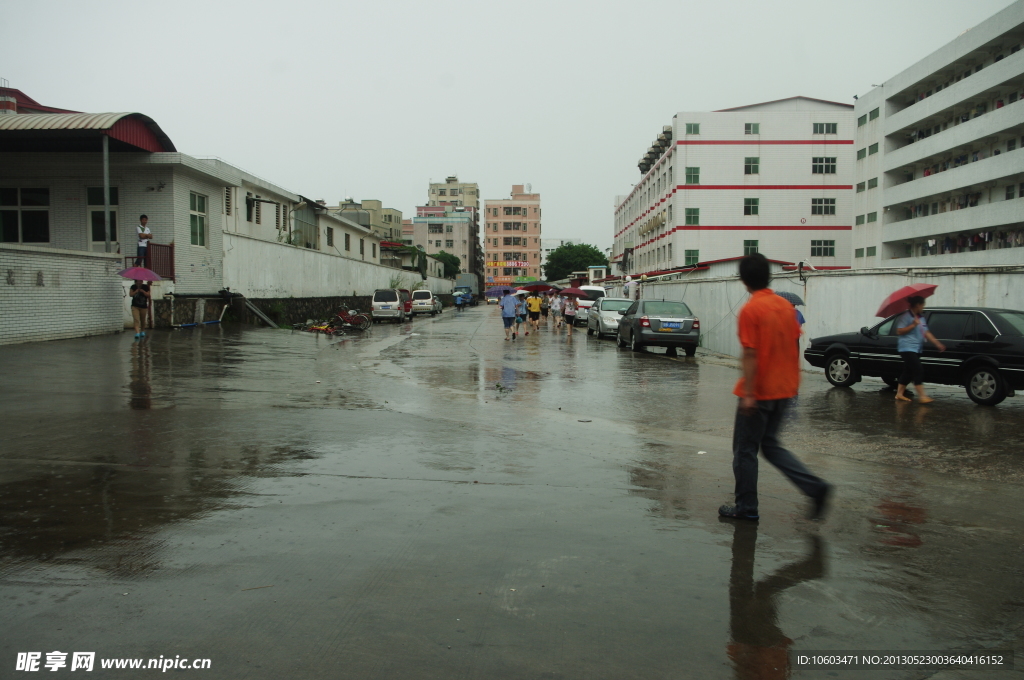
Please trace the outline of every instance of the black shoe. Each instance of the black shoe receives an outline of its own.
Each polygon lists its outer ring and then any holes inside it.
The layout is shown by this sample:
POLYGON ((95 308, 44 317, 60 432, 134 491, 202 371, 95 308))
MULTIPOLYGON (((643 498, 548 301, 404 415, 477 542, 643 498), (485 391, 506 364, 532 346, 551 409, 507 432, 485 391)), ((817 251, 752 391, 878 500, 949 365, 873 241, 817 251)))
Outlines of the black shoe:
POLYGON ((719 515, 726 518, 752 520, 758 520, 759 516, 756 511, 741 511, 736 506, 724 505, 719 508, 719 515))
POLYGON ((516 332, 513 332, 512 335, 512 339, 515 340, 517 336, 516 332))
POLYGON ((834 492, 834 488, 831 484, 826 486, 822 493, 817 497, 813 499, 813 504, 808 519, 813 520, 819 520, 823 519, 834 492))

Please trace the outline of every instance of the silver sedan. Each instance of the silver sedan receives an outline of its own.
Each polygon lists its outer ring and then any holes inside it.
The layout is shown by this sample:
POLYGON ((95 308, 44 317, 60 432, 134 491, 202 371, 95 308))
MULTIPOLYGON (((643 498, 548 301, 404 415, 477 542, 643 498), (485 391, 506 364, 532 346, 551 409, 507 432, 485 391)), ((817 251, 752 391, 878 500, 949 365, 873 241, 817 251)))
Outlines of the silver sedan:
POLYGON ((590 307, 587 320, 587 332, 589 336, 595 334, 599 337, 606 334, 612 335, 616 334, 620 317, 619 311, 626 310, 633 302, 626 298, 603 297, 599 299, 590 307))

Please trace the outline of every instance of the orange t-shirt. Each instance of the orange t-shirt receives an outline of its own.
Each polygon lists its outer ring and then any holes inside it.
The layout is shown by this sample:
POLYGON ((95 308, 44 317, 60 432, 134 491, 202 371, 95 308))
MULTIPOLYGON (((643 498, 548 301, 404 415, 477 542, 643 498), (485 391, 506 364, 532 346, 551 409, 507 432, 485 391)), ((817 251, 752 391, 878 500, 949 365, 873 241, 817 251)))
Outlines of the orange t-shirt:
MULTIPOLYGON (((798 341, 801 331, 791 304, 767 288, 754 292, 739 314, 738 335, 742 347, 757 350, 757 375, 753 393, 756 400, 772 400, 790 398, 798 394, 800 374, 798 341)), ((745 396, 744 380, 741 376, 734 390, 734 395, 745 396)))

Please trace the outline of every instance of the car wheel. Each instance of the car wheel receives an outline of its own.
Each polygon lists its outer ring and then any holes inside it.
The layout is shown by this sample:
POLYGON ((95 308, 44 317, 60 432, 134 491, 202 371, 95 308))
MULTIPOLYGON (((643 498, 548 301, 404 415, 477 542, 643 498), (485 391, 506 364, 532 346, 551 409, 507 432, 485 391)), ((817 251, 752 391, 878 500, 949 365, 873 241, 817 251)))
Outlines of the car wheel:
POLYGON ((625 348, 627 345, 626 341, 622 337, 621 330, 616 333, 616 343, 619 348, 625 348))
POLYGON ((684 348, 685 353, 687 357, 691 357, 695 356, 696 352, 696 346, 692 346, 694 347, 688 347, 684 348))
POLYGON ((632 351, 636 352, 640 352, 644 351, 644 345, 638 341, 635 333, 631 333, 630 340, 630 347, 632 351))
POLYGON ((589 336, 593 336, 594 334, 594 330, 588 326, 587 331, 587 335, 589 336))
POLYGON ((1003 401, 1006 397, 1006 392, 1004 382, 997 369, 989 366, 981 366, 973 369, 969 374, 966 385, 967 394, 975 403, 988 406, 993 406, 1003 401))
POLYGON ((884 376, 880 379, 890 388, 895 390, 898 386, 898 378, 890 376, 884 376))
POLYGON ((847 355, 838 353, 832 355, 827 359, 826 366, 826 378, 833 385, 839 387, 847 387, 853 384, 857 381, 857 374, 847 355))
POLYGON ((667 348, 666 349, 666 355, 674 357, 678 355, 677 349, 674 347, 669 347, 667 348))

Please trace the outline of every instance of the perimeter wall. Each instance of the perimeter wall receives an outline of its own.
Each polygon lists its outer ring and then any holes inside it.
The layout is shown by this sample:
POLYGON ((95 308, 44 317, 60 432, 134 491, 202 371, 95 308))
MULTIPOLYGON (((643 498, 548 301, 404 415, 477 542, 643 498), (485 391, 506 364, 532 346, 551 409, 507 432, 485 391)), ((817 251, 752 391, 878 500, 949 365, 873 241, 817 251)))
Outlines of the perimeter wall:
MULTIPOLYGON (((932 283, 938 285, 935 295, 927 301, 929 305, 976 306, 1024 310, 1024 265, 1012 267, 986 267, 842 270, 826 272, 805 272, 803 282, 796 272, 774 276, 771 286, 774 290, 795 292, 807 303, 802 310, 807 321, 804 327, 806 339, 837 333, 855 331, 864 326, 871 326, 882 319, 873 316, 883 300, 892 292, 910 283, 932 283)), ((702 331, 701 345, 709 350, 736 357, 741 353, 737 338, 736 315, 749 296, 738 277, 645 283, 641 292, 642 298, 684 300, 701 321, 702 331)), ((608 294, 621 296, 621 288, 614 288, 608 294)))

